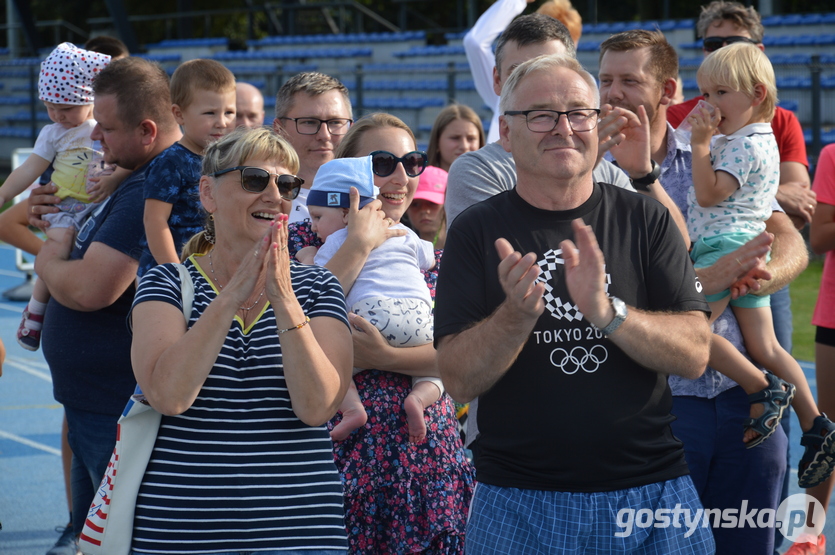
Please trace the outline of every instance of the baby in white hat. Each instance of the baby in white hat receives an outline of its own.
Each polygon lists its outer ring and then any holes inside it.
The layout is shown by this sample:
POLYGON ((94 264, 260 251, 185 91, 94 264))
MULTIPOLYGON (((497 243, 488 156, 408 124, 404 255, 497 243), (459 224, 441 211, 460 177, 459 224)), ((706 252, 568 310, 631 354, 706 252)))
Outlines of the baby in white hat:
MULTIPOLYGON (((417 346, 433 342, 433 321, 431 297, 421 272, 434 267, 434 250, 431 243, 420 239, 414 232, 399 223, 394 228, 407 230, 407 235, 390 238, 371 252, 350 290, 346 292, 346 302, 350 311, 358 314, 374 325, 393 347, 417 346)), ((374 185, 371 156, 359 158, 339 158, 326 163, 318 170, 307 199, 312 229, 324 243, 313 258, 310 246, 297 253, 298 261, 325 266, 347 238, 347 218, 350 187, 356 187, 360 195, 360 207, 374 200, 379 192, 374 185)), ((444 389, 439 377, 415 377, 412 381, 412 390, 404 401, 410 440, 414 442, 422 441, 427 433, 423 410, 439 399, 444 389)), ((366 423, 367 416, 355 386, 352 382, 340 407, 342 419, 331 432, 332 439, 341 440, 366 423)), ((355 374, 363 370, 354 368, 355 374)))
MULTIPOLYGON (((42 62, 38 86, 39 95, 53 123, 44 127, 39 134, 32 153, 22 165, 15 169, 0 189, 0 207, 24 191, 52 165, 54 169, 50 180, 59 188, 55 195, 62 199, 57 205, 59 212, 42 216, 50 224, 45 233, 51 239, 62 241, 69 227, 78 227, 96 206, 87 191, 89 177, 114 172, 112 166, 105 171, 100 147, 89 138, 96 123, 93 117, 93 79, 110 61, 110 56, 81 49, 70 43, 62 43, 42 62)), ((39 348, 43 316, 50 294, 43 280, 36 280, 32 298, 23 313, 23 319, 17 333, 18 343, 26 349, 34 351, 39 348)), ((121 169, 111 180, 118 184, 129 172, 121 169)))

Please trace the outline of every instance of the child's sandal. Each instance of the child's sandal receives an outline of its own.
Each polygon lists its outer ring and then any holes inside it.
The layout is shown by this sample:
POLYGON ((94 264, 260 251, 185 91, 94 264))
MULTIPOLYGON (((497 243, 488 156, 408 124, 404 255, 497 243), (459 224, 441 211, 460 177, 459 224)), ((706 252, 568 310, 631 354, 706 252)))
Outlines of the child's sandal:
POLYGON ((764 406, 763 414, 756 418, 749 418, 744 425, 745 430, 751 429, 761 435, 745 444, 749 449, 761 444, 772 435, 778 428, 784 412, 793 399, 796 391, 795 386, 781 379, 774 374, 766 373, 765 376, 768 381, 768 386, 764 389, 748 396, 749 404, 760 403, 764 406))
POLYGON ((806 449, 798 465, 798 483, 801 488, 808 488, 816 486, 826 480, 830 475, 835 467, 835 434, 831 433, 835 430, 835 424, 823 414, 815 418, 812 428, 802 436, 801 443, 806 449))

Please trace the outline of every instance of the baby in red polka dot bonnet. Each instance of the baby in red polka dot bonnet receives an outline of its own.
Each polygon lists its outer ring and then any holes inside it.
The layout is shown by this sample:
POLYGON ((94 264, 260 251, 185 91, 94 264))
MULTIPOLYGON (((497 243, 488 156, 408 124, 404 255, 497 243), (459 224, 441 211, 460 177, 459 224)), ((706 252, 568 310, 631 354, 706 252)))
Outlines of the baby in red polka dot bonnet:
MULTIPOLYGON (((98 205, 130 172, 104 164, 100 143, 91 140, 91 134, 96 123, 93 117, 93 79, 110 62, 111 56, 81 49, 70 43, 62 43, 54 49, 42 63, 38 85, 38 93, 52 122, 40 131, 32 153, 11 174, 0 189, 0 207, 24 191, 52 166, 51 181, 59 188, 56 194, 61 200, 57 205, 59 212, 42 216, 49 223, 45 233, 50 240, 63 241, 68 231, 78 229, 83 221, 98 205), (101 192, 90 195, 90 187, 101 192)), ((45 282, 37 280, 17 334, 18 343, 27 350, 38 350, 43 317, 50 295, 45 282)))

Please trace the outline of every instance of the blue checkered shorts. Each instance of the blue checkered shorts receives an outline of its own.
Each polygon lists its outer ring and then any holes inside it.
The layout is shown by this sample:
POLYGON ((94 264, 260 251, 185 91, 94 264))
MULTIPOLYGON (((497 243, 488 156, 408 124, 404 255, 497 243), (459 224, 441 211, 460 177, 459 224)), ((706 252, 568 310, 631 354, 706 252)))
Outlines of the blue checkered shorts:
POLYGON ((657 526, 664 518, 656 518, 651 525, 649 516, 670 515, 674 507, 690 515, 701 515, 702 506, 689 476, 624 490, 593 493, 558 492, 497 487, 482 483, 477 485, 471 507, 466 534, 466 555, 509 554, 540 555, 615 555, 619 554, 642 555, 704 555, 716 553, 711 528, 699 525, 687 526, 684 518, 669 518, 669 526, 657 526))

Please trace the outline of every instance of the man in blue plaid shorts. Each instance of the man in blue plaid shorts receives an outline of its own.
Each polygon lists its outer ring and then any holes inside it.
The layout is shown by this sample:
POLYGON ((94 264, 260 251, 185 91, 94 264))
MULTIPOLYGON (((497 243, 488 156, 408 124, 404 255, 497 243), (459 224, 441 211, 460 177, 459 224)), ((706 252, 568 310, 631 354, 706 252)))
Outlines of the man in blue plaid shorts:
MULTIPOLYGON (((450 394, 460 403, 479 397, 477 448, 474 453, 478 481, 467 530, 466 549, 471 554, 713 554, 714 540, 689 476, 681 443, 671 434, 671 395, 666 376, 673 374, 694 378, 703 373, 709 354, 708 308, 679 232, 665 207, 643 196, 593 180, 592 173, 598 154, 599 97, 594 79, 571 56, 542 56, 521 64, 505 82, 501 100, 501 143, 514 157, 518 178, 516 187, 463 211, 450 228, 437 289, 435 337, 440 372, 450 394)), ((637 182, 657 179, 646 151, 646 174, 630 176, 637 182)), ((648 134, 647 120, 638 126, 648 134)))

